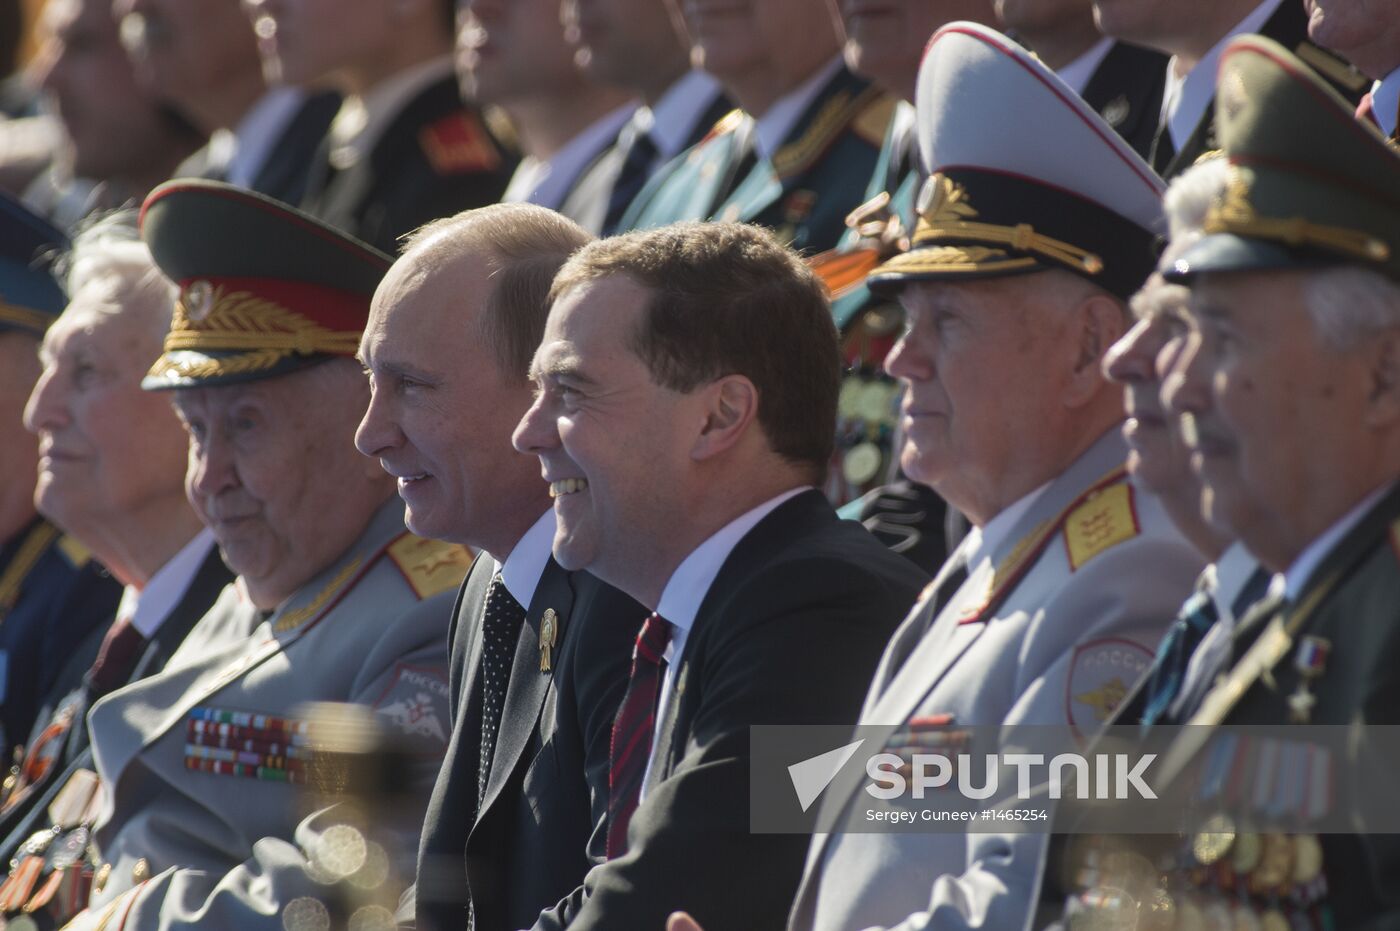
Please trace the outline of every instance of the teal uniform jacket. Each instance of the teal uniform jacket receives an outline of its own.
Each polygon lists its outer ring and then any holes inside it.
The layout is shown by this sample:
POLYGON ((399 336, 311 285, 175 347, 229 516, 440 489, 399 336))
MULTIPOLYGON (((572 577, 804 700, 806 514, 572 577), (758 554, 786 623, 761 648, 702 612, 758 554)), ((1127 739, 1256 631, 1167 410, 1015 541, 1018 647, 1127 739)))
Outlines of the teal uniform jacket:
POLYGON ((114 615, 123 588, 89 556, 86 548, 39 517, 13 538, 0 545, 0 739, 7 762, 12 757, 15 743, 22 743, 30 733, 38 709, 48 695, 63 694, 75 685, 95 653, 97 640, 114 615), (76 656, 83 648, 86 643, 87 657, 76 656))
POLYGON ((747 222, 769 227, 796 249, 809 255, 834 247, 844 232, 846 215, 858 205, 879 156, 880 145, 894 109, 895 99, 842 67, 819 92, 771 160, 756 156, 753 148, 754 120, 737 111, 725 117, 704 140, 663 168, 643 190, 622 220, 621 229, 653 228, 680 221, 706 219, 747 222))

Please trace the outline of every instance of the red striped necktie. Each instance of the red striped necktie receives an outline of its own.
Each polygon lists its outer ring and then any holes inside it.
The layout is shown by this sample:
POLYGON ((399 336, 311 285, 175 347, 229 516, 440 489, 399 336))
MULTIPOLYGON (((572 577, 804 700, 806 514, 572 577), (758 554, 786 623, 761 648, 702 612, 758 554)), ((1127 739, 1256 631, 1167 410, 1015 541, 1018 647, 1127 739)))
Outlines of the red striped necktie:
POLYGON ((641 787, 651 752, 658 698, 665 665, 664 654, 672 635, 672 625, 653 612, 645 621, 637 638, 628 685, 614 722, 611 741, 608 808, 609 820, 606 851, 609 860, 626 852, 628 824, 638 805, 641 787))

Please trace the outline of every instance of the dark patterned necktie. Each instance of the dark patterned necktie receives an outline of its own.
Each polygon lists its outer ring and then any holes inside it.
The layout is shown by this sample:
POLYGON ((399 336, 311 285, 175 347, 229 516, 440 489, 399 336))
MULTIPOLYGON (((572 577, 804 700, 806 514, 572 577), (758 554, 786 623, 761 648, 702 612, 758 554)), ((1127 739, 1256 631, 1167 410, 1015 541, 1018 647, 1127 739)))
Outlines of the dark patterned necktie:
POLYGON ((525 617, 525 611, 507 589, 498 572, 491 581, 485 602, 483 620, 483 649, 479 674, 482 684, 482 725, 478 779, 478 812, 485 796, 516 647, 525 617))
POLYGON ((609 819, 606 852, 609 860, 626 852, 628 823, 638 804, 643 780, 651 752, 658 698, 665 665, 663 656, 672 636, 672 625, 654 613, 646 619, 637 638, 628 685, 614 722, 611 740, 608 815, 609 819))
POLYGON ((147 640, 133 624, 130 617, 125 616, 120 618, 108 629, 95 660, 84 677, 90 697, 94 700, 127 683, 147 640))
POLYGON ((1158 721, 1171 705, 1182 687, 1191 657, 1219 616, 1215 603, 1209 592, 1202 590, 1196 592, 1187 602, 1159 646, 1153 665, 1141 722, 1143 729, 1149 728, 1158 721))
POLYGON ((634 135, 610 195, 608 207, 602 231, 603 235, 610 235, 616 232, 626 209, 641 191, 649 177, 651 168, 660 152, 648 132, 637 130, 634 135))

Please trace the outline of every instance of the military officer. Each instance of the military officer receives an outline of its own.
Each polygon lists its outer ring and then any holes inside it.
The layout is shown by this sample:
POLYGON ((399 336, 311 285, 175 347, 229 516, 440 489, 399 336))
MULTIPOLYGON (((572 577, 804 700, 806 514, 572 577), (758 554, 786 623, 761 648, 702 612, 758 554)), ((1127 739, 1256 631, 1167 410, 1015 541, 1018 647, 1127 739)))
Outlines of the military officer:
POLYGON ((517 160, 512 147, 493 130, 475 103, 464 103, 452 69, 454 7, 451 0, 382 0, 360 4, 350 16, 338 0, 291 0, 274 3, 253 2, 246 5, 260 35, 264 66, 285 85, 306 88, 332 86, 345 98, 314 158, 301 207, 326 222, 392 254, 400 237, 431 220, 499 200, 517 160))
POLYGON ((894 110, 895 98, 852 72, 842 62, 836 28, 820 0, 773 0, 746 6, 734 16, 710 16, 689 3, 681 7, 693 42, 692 55, 743 109, 730 112, 700 143, 658 172, 623 217, 619 229, 650 228, 682 220, 705 219, 751 222, 772 228, 782 241, 809 255, 833 247, 844 232, 846 214, 858 204, 894 110), (794 24, 802 24, 804 42, 791 42, 794 24))
MULTIPOLYGON (((39 437, 42 451, 37 500, 42 511, 62 523, 92 554, 92 559, 126 587, 86 640, 66 639, 55 647, 68 662, 71 680, 45 700, 0 806, 0 863, 42 856, 54 839, 49 808, 68 781, 93 778, 85 712, 97 698, 129 682, 158 671, 232 578, 183 492, 187 441, 181 424, 164 399, 142 391, 139 385, 170 324, 174 289, 159 273, 136 233, 133 215, 117 214, 82 230, 65 256, 68 305, 44 337, 42 373, 26 408, 26 423, 39 437)), ((32 860, 21 869, 3 871, 12 878, 1 898, 11 914, 34 902, 36 911, 57 893, 52 874, 35 873, 32 860)), ((70 823, 70 843, 87 836, 86 826, 70 823)))
MULTIPOLYGON (((1163 777, 1190 779, 1186 761, 1212 759, 1247 777, 1237 805, 1202 780, 1198 819, 1187 822, 1148 901, 1166 901, 1184 922, 1232 920, 1235 926, 1385 928, 1400 922, 1400 900, 1394 883, 1400 856, 1393 834, 1366 834, 1356 780, 1386 761, 1366 725, 1400 723, 1394 698, 1400 577, 1396 545, 1400 514, 1400 402, 1391 372, 1400 337, 1400 199, 1400 160, 1379 133, 1352 120, 1352 106, 1299 58, 1270 39, 1250 35, 1231 42, 1221 58, 1221 87, 1215 117, 1230 166, 1228 179, 1205 221, 1206 236, 1176 260, 1167 276, 1191 287, 1193 335, 1172 407, 1193 422, 1192 443, 1214 518, 1232 528, 1266 566, 1283 574, 1282 592, 1256 606, 1234 633, 1235 661, 1204 697, 1189 724, 1350 724, 1353 736, 1335 774, 1341 783, 1330 804, 1309 790, 1283 800, 1263 789, 1301 776, 1296 755, 1262 768, 1248 751, 1211 737, 1214 727, 1184 727, 1165 755, 1163 777), (1254 833, 1267 808, 1295 824, 1336 807, 1354 829, 1348 833, 1254 833), (1271 505, 1261 513, 1249 503, 1255 494, 1271 505)), ((1101 885, 1125 885, 1106 872, 1101 885)), ((1104 901, 1090 889, 1083 904, 1104 901)))
MULTIPOLYGON (((931 177, 921 192, 911 249, 873 272, 871 287, 896 291, 910 322, 886 365, 904 383, 902 466, 912 478, 930 484, 975 524, 888 646, 867 696, 861 722, 888 729, 869 738, 901 753, 913 739, 980 725, 1058 725, 1089 737, 1148 666, 1154 645, 1202 566, 1202 559, 1171 524, 1157 499, 1125 476, 1121 397, 1100 372, 1101 355, 1127 329, 1123 302, 1151 271, 1151 241, 1160 224, 1161 184, 1145 163, 1039 61, 1004 36, 977 24, 957 23, 935 33, 924 59, 917 98, 919 145, 931 177), (1032 153, 1013 141, 1032 118, 1042 141, 1032 153), (1004 118, 986 121, 988 107, 1004 118)), ((861 814, 859 772, 841 772, 824 794, 822 822, 839 832, 815 837, 789 926, 795 928, 1016 926, 1025 921, 1044 843, 1036 836, 841 833, 861 814)))
POLYGON ((14 200, 0 196, 0 288, 5 296, 0 308, 0 472, 0 746, 7 766, 17 744, 25 743, 44 697, 53 690, 65 691, 75 683, 59 681, 75 644, 110 620, 119 593, 117 586, 91 558, 86 547, 37 514, 34 503, 35 476, 39 458, 38 442, 24 431, 23 410, 42 368, 38 352, 43 334, 67 301, 44 263, 67 244, 64 235, 14 200))
POLYGON ((160 267, 181 289, 165 350, 143 382, 149 391, 168 392, 190 436, 188 494, 237 577, 161 673, 99 700, 89 714, 97 770, 106 790, 98 795, 76 789, 63 810, 95 809, 94 863, 71 863, 80 883, 84 865, 95 867, 90 906, 74 927, 294 926, 329 909, 311 876, 354 874, 371 887, 411 874, 413 836, 385 839, 378 857, 345 860, 344 850, 366 849, 363 836, 315 818, 298 825, 293 788, 306 779, 306 725, 296 706, 311 699, 368 705, 386 728, 421 739, 423 754, 400 778, 421 805, 445 745, 447 732, 446 631, 452 595, 471 559, 468 550, 406 533, 391 477, 353 450, 353 434, 369 395, 354 356, 374 289, 390 263, 388 257, 268 198, 221 184, 170 182, 154 191, 144 207, 142 233, 160 267))
POLYGON ((1356 102, 1367 85, 1366 77, 1342 59, 1307 39, 1307 19, 1300 0, 1094 0, 1095 20, 1106 35, 1168 54, 1162 106, 1148 161, 1161 176, 1169 180, 1203 156, 1220 149, 1212 107, 1219 56, 1230 39, 1240 34, 1261 33, 1287 46, 1325 76, 1335 89, 1356 102))

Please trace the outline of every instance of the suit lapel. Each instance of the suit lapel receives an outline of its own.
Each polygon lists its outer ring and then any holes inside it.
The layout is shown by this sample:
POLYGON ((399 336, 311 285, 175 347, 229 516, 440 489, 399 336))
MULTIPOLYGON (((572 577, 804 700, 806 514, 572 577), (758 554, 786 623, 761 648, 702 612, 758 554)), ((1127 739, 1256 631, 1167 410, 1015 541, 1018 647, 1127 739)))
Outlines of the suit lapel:
POLYGON ((568 620, 574 596, 570 574, 556 563, 551 556, 532 598, 516 649, 501 718, 501 726, 492 760, 482 814, 489 810, 517 767, 535 735, 546 696, 553 681, 553 672, 542 670, 542 637, 545 612, 552 612, 551 622, 556 628, 552 650, 552 662, 557 663, 561 654, 563 640, 569 629, 568 620))
POLYGON ((814 489, 796 495, 776 508, 743 537, 728 556, 706 594, 688 634, 684 656, 680 656, 670 700, 660 712, 661 716, 645 787, 647 791, 667 776, 683 753, 686 730, 682 727, 683 712, 689 708, 690 669, 694 657, 703 655, 703 644, 708 628, 713 624, 722 623, 729 593, 737 589, 744 578, 762 568, 784 540, 811 532, 822 524, 839 519, 823 495, 814 489))

